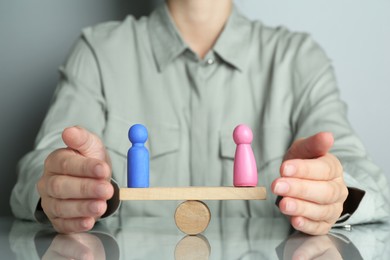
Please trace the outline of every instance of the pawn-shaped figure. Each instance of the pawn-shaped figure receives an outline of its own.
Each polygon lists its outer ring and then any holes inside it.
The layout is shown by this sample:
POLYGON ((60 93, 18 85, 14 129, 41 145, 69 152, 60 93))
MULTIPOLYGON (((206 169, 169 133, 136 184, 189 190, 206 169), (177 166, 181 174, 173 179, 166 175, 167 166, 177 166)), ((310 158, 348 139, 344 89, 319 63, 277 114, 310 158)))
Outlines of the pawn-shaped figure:
POLYGON ((145 188, 149 187, 149 153, 147 149, 144 145, 148 137, 147 129, 143 125, 139 124, 135 124, 129 129, 128 136, 132 146, 128 151, 127 173, 128 175, 127 184, 129 188, 145 188))
POLYGON ((235 187, 253 187, 257 186, 258 181, 257 168, 255 159, 253 151, 251 145, 253 138, 253 134, 250 128, 246 125, 240 124, 234 129, 233 136, 234 141, 237 145, 235 153, 234 164, 234 172, 233 183, 235 187))

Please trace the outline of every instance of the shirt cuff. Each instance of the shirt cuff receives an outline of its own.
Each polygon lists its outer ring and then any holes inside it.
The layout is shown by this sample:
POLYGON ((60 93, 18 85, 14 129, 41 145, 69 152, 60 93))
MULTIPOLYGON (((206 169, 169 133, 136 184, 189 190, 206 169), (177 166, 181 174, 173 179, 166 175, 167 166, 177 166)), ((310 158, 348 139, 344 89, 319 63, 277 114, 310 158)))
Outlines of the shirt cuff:
POLYGON ((341 224, 349 219, 352 215, 356 211, 360 204, 360 203, 365 195, 366 191, 357 188, 351 187, 347 187, 348 189, 348 195, 343 205, 343 210, 341 214, 341 215, 336 223, 337 226, 341 226, 338 224, 341 224))
POLYGON ((46 224, 51 222, 43 210, 42 206, 41 205, 41 200, 39 197, 39 200, 37 204, 36 209, 34 213, 34 216, 37 222, 41 223, 42 224, 46 224))
POLYGON ((118 183, 113 179, 111 179, 111 184, 113 185, 114 191, 112 198, 107 201, 107 209, 105 213, 101 216, 101 218, 105 218, 110 216, 117 212, 120 206, 121 202, 119 198, 119 191, 120 189, 118 183))

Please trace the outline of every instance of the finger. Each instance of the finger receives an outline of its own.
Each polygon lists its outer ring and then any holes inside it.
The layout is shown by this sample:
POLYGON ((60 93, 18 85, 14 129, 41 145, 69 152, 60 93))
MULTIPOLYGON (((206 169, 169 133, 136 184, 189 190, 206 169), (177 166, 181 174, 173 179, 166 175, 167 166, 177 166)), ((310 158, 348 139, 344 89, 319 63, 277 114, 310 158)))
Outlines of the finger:
POLYGON ((58 254, 57 252, 53 251, 49 248, 42 257, 41 260, 54 260, 52 259, 59 260, 69 260, 69 258, 58 254))
POLYGON ((326 205, 322 205, 306 201, 296 199, 288 197, 284 197, 279 204, 279 208, 282 213, 286 215, 293 216, 301 216, 314 221, 324 221, 329 223, 332 225, 336 222, 340 215, 343 209, 343 203, 337 203, 326 205))
POLYGON ((58 199, 48 198, 42 201, 42 206, 44 209, 46 214, 51 218, 69 218, 92 217, 99 217, 105 213, 107 209, 107 205, 106 201, 100 200, 62 200, 58 199))
POLYGON ((49 249, 53 253, 62 257, 64 257, 64 259, 93 259, 93 254, 91 251, 91 249, 83 244, 75 238, 73 236, 76 234, 72 234, 68 235, 57 235, 51 244, 49 249))
POLYGON ((271 188, 274 194, 285 197, 290 197, 308 201, 313 202, 319 204, 329 204, 338 202, 342 202, 345 200, 348 193, 347 189, 343 183, 334 181, 316 181, 300 179, 292 178, 278 178, 272 183, 271 188))
POLYGON ((56 218, 51 219, 51 223, 52 223, 54 228, 57 232, 67 234, 76 232, 80 232, 87 231, 93 228, 93 227, 95 223, 95 219, 92 217, 89 217, 85 218, 72 218, 68 219, 56 218))
POLYGON ((99 180, 87 178, 81 178, 69 176, 61 175, 54 175, 46 178, 46 189, 47 195, 53 198, 60 199, 96 199, 107 200, 112 197, 114 192, 112 184, 110 182, 103 180, 99 180))
POLYGON ((81 155, 77 153, 70 149, 59 149, 49 155, 45 161, 45 169, 50 173, 63 174, 70 175, 78 177, 101 178, 110 179, 111 171, 109 165, 103 161, 93 158, 88 158, 81 155))
POLYGON ((290 221, 292 226, 297 230, 311 235, 323 235, 328 234, 328 233, 332 226, 330 223, 323 221, 314 221, 300 216, 294 217, 296 216, 292 217, 291 217, 290 221))
POLYGON ((330 259, 335 260, 343 260, 343 258, 340 253, 337 249, 336 247, 331 247, 333 248, 330 248, 321 255, 316 257, 315 259, 318 260, 326 260, 330 259))
POLYGON ((303 179, 316 180, 332 180, 341 177, 343 172, 343 168, 340 162, 336 157, 331 154, 326 154, 326 155, 316 159, 306 159, 304 160, 300 159, 296 159, 288 160, 282 163, 280 170, 281 176, 286 177, 291 177, 303 179))
POLYGON ((342 258, 335 245, 327 235, 323 235, 321 236, 316 236, 310 237, 302 243, 300 247, 296 249, 293 254, 291 259, 332 259, 337 260, 342 258))
POLYGON ((319 157, 326 154, 332 146, 334 142, 333 134, 329 132, 320 132, 310 137, 302 139, 296 140, 291 146, 287 152, 284 158, 285 160, 294 159, 310 159, 319 157))
POLYGON ((77 151, 86 157, 96 158, 103 161, 107 160, 107 156, 105 148, 101 140, 95 135, 80 127, 75 126, 71 127, 65 129, 62 134, 62 138, 65 144, 72 149, 77 151))

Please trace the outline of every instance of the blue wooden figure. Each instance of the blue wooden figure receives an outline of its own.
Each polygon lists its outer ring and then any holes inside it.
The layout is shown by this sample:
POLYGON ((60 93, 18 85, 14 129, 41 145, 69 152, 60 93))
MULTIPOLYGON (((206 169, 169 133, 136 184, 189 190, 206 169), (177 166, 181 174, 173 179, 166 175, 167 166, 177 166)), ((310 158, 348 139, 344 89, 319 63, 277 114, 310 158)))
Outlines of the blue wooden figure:
POLYGON ((129 188, 145 188, 149 187, 149 153, 147 149, 144 145, 148 137, 147 129, 143 125, 139 124, 135 124, 129 129, 128 136, 132 146, 128 151, 128 160, 127 164, 128 180, 127 184, 129 188))

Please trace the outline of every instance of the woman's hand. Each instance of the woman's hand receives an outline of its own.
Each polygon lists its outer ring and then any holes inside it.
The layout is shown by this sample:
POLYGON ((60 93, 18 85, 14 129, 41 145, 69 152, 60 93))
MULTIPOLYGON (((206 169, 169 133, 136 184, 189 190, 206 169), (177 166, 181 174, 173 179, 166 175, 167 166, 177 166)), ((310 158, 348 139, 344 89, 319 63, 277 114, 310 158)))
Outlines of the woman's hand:
POLYGON ((107 206, 106 201, 113 196, 114 191, 111 181, 111 169, 110 160, 103 144, 97 136, 84 129, 77 127, 71 127, 64 130, 62 136, 64 143, 69 147, 56 150, 49 155, 45 161, 44 173, 37 184, 38 191, 41 197, 41 205, 45 213, 57 231, 61 233, 67 233, 84 231, 89 230, 94 226, 96 220, 105 213, 107 206))
POLYGON ((327 234, 330 229, 339 218, 343 210, 343 204, 347 197, 348 191, 343 178, 343 169, 338 159, 327 151, 332 147, 334 140, 331 133, 322 132, 308 138, 295 141, 287 152, 280 168, 281 177, 276 179, 272 184, 272 190, 275 194, 283 197, 279 203, 279 208, 282 213, 291 217, 290 221, 294 228, 305 233, 315 235, 327 234))

